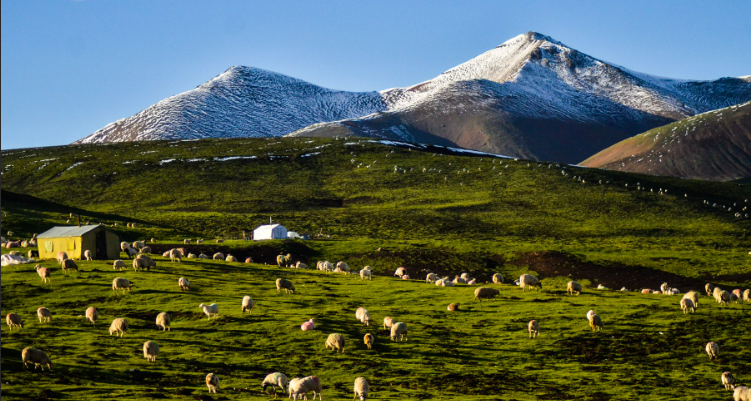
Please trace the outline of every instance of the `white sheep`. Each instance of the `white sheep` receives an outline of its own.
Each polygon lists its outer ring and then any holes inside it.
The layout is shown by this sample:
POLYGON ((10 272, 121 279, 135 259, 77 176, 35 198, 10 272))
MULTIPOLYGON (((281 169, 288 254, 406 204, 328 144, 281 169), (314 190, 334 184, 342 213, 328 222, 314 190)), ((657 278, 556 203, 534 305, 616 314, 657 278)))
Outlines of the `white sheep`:
POLYGON ((247 295, 242 298, 241 307, 241 312, 244 313, 247 311, 248 313, 252 313, 252 308, 254 307, 255 303, 253 299, 249 296, 247 295))
POLYGON ((361 401, 364 401, 367 397, 369 390, 369 384, 367 380, 363 377, 357 377, 354 383, 354 390, 355 398, 359 397, 361 401))
POLYGON ((220 382, 219 378, 216 374, 212 373, 209 373, 206 377, 205 381, 209 391, 209 393, 217 393, 217 391, 219 387, 219 382, 220 382))
POLYGON ((218 306, 215 302, 209 305, 208 306, 203 303, 199 304, 199 308, 202 308, 205 314, 207 315, 209 320, 211 319, 212 315, 216 318, 218 318, 218 306))
POLYGON ((190 291, 191 282, 186 278, 184 277, 180 277, 178 281, 178 284, 182 292, 183 291, 190 291))
POLYGON ((719 353, 719 345, 716 343, 711 341, 706 344, 705 349, 706 353, 708 354, 710 361, 718 357, 719 353))
POLYGON ((197 257, 198 256, 193 253, 188 253, 187 257, 188 259, 192 259, 197 258, 197 257))
POLYGON ((160 350, 158 344, 153 341, 146 341, 143 346, 143 352, 144 356, 148 361, 155 362, 160 350))
POLYGON ((113 320, 109 329, 109 336, 115 334, 120 337, 124 336, 128 330, 129 326, 128 321, 124 318, 117 318, 113 320))
POLYGON ((267 387, 271 386, 274 390, 275 399, 277 396, 276 387, 280 387, 283 392, 286 391, 288 384, 288 380, 287 376, 280 372, 275 372, 270 374, 265 377, 262 383, 262 391, 265 392, 267 387))
POLYGON ((51 282, 51 269, 46 267, 40 267, 42 266, 36 264, 35 269, 42 280, 43 283, 51 282))
MULTIPOLYGON (((305 263, 302 262, 298 260, 296 264, 295 263, 294 268, 299 269, 309 269, 309 266, 305 263)), ((246 263, 252 263, 252 259, 249 260, 251 261, 246 260, 246 263)))
POLYGON ((407 271, 405 267, 398 267, 395 271, 394 276, 397 276, 401 278, 402 276, 407 274, 407 271))
POLYGON ((316 376, 309 376, 298 380, 293 379, 289 385, 290 396, 295 400, 296 400, 298 396, 304 397, 307 401, 307 393, 313 392, 313 401, 314 401, 318 395, 319 401, 322 401, 322 387, 319 378, 316 376))
POLYGON ((394 322, 392 318, 388 316, 385 316, 383 322, 383 326, 384 330, 390 330, 394 323, 394 322))
POLYGON ((358 307, 356 311, 356 319, 367 326, 369 326, 371 319, 369 313, 366 309, 362 307, 358 307))
POLYGON ((182 258, 183 256, 182 252, 178 249, 174 248, 169 251, 169 256, 172 263, 176 262, 181 263, 182 258))
POLYGON ((162 312, 157 315, 156 319, 156 323, 157 327, 162 329, 164 331, 171 330, 170 326, 171 324, 171 319, 170 315, 166 312, 162 312))
POLYGON ((367 347, 367 349, 372 349, 372 345, 374 344, 374 337, 372 334, 368 333, 366 333, 364 337, 364 343, 367 347))
POLYGON ((6 322, 11 332, 14 327, 18 326, 19 328, 23 328, 23 322, 19 315, 15 313, 10 313, 6 315, 6 322))
POLYGON ((315 328, 315 326, 314 319, 311 318, 310 320, 305 322, 301 324, 301 330, 303 331, 314 330, 315 328))
POLYGON ((228 254, 225 259, 226 262, 238 262, 238 259, 234 256, 230 254, 228 254))
POLYGON ((743 301, 746 302, 751 302, 751 289, 747 289, 743 292, 742 297, 743 301))
POLYGON ((705 286, 705 291, 707 295, 708 296, 712 296, 715 287, 714 285, 710 283, 706 283, 705 286))
POLYGON ((93 260, 91 251, 87 249, 87 250, 84 251, 84 258, 89 261, 93 260))
POLYGON ((295 289, 294 285, 288 280, 284 278, 277 278, 276 283, 277 292, 280 292, 282 288, 283 289, 285 290, 285 293, 294 293, 295 289))
POLYGON ((343 261, 339 261, 336 265, 335 271, 337 272, 341 272, 349 274, 350 273, 350 269, 348 264, 347 263, 343 261))
POLYGON ((437 279, 437 275, 434 273, 428 273, 426 277, 426 283, 434 283, 437 279))
POLYGON ((593 313, 593 314, 589 315, 589 322, 590 326, 592 329, 592 331, 602 330, 604 326, 603 325, 602 321, 599 315, 593 313))
POLYGON ((62 263, 62 269, 64 273, 68 271, 69 270, 74 270, 79 271, 77 264, 71 259, 64 259, 62 263))
POLYGON ((730 372, 726 371, 721 374, 721 382, 724 386, 726 390, 732 390, 735 383, 735 379, 730 372))
POLYGON ((498 273, 495 273, 492 277, 492 282, 496 284, 501 283, 503 283, 503 278, 502 274, 498 273))
POLYGON ((698 306, 698 299, 699 301, 698 293, 692 290, 684 294, 683 297, 684 298, 690 299, 693 303, 695 308, 699 307, 698 306))
POLYGON ((575 292, 579 296, 582 291, 582 285, 579 283, 575 281, 569 281, 567 284, 567 293, 572 296, 575 292))
POLYGON ((40 323, 45 322, 49 322, 51 319, 51 312, 48 308, 44 307, 40 307, 37 311, 38 318, 40 323))
POLYGON ((537 338, 539 335, 539 325, 537 321, 535 320, 531 320, 528 325, 529 337, 530 338, 537 338))
POLYGON ((199 254, 198 258, 203 259, 209 259, 208 255, 207 255, 203 253, 199 254))
POLYGON ((695 307, 693 301, 689 298, 685 298, 685 297, 681 299, 680 304, 684 314, 688 314, 690 309, 691 313, 695 313, 695 307))
POLYGON ((539 287, 541 291, 542 290, 542 286, 537 277, 533 276, 529 274, 524 274, 520 276, 519 281, 519 286, 522 287, 523 291, 528 287, 539 287))
POLYGON ((487 287, 480 287, 475 290, 474 295, 474 300, 492 299, 499 295, 500 293, 498 289, 487 287))
POLYGON ((660 289, 663 294, 665 294, 668 290, 670 288, 666 282, 665 282, 660 285, 660 289))
POLYGON ((124 261, 120 259, 118 259, 113 261, 113 270, 119 270, 124 269, 127 267, 124 261))
POLYGON ((453 281, 454 284, 466 284, 467 282, 467 280, 459 276, 455 276, 454 280, 453 281))
POLYGON ((336 351, 344 352, 345 340, 343 335, 339 333, 331 333, 328 337, 325 343, 326 350, 330 349, 336 351))
POLYGON ((401 322, 398 322, 393 324, 391 328, 391 334, 390 336, 392 341, 397 341, 397 338, 403 341, 407 341, 407 328, 405 323, 401 322))
POLYGON ((35 348, 27 347, 22 350, 22 361, 25 369, 28 369, 28 364, 33 364, 35 370, 40 366, 43 372, 46 365, 51 372, 51 360, 44 351, 35 348))
POLYGON ((749 388, 745 386, 737 386, 739 387, 734 387, 734 391, 733 396, 734 401, 751 401, 751 388, 749 388))
POLYGON ((90 307, 86 309, 85 314, 86 319, 88 319, 91 325, 95 325, 98 318, 98 314, 97 310, 93 307, 90 307))
POLYGON ((469 274, 465 272, 461 274, 460 277, 466 281, 464 282, 466 282, 470 280, 469 274))
POLYGON ((63 251, 57 253, 57 261, 59 265, 62 265, 64 260, 68 259, 68 256, 66 252, 61 252, 63 251))
POLYGON ((372 271, 364 268, 360 270, 360 274, 361 280, 365 280, 367 277, 367 279, 372 281, 372 271))
POLYGON ((119 277, 118 277, 113 280, 112 287, 113 293, 117 290, 123 290, 124 294, 125 290, 130 291, 131 289, 134 285, 132 282, 127 279, 119 277))
POLYGON ((221 252, 218 252, 213 255, 213 260, 223 260, 225 259, 225 255, 221 252))

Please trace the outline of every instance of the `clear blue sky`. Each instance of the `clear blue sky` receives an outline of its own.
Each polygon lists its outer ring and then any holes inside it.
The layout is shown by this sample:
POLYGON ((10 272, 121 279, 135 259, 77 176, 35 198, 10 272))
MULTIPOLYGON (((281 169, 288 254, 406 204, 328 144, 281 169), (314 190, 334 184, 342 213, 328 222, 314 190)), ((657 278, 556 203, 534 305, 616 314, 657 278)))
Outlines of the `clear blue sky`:
POLYGON ((710 79, 751 74, 751 1, 449 1, 363 1, 133 1, 64 1, 3 0, 1 4, 2 149, 66 144, 83 137, 113 121, 133 115, 163 98, 192 89, 234 65, 254 66, 278 72, 330 88, 361 91, 411 85, 433 77, 517 35, 531 30, 543 33, 589 55, 648 74, 687 79, 710 79))

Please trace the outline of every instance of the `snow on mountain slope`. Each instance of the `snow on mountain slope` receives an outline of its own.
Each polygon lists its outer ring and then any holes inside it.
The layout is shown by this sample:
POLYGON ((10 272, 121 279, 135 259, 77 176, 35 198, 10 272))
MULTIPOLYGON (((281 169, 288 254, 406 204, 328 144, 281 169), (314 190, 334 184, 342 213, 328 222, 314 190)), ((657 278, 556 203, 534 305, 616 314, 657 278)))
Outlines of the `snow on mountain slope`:
POLYGON ((110 124, 76 143, 118 142, 137 140, 206 138, 211 137, 256 137, 279 136, 318 122, 344 119, 369 114, 386 107, 378 92, 358 93, 325 89, 300 80, 261 69, 235 66, 195 89, 163 100, 133 116, 110 124))

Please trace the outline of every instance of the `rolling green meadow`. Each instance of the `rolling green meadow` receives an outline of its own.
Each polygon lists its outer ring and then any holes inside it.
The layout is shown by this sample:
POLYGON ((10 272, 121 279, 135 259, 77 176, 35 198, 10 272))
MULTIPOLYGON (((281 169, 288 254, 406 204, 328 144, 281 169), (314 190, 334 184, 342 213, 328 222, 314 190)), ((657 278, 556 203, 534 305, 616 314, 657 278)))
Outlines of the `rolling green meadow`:
POLYGON ((66 225, 71 212, 80 215, 83 223, 104 223, 125 241, 151 240, 157 267, 147 271, 113 271, 112 261, 77 261, 81 272, 63 273, 54 259, 39 262, 53 269, 51 283, 43 283, 31 264, 2 267, 2 314, 18 313, 25 322, 22 330, 2 328, 1 381, 3 399, 117 400, 126 399, 270 400, 275 396, 260 391, 265 374, 280 371, 289 377, 315 375, 321 379, 324 399, 351 399, 354 379, 363 375, 372 385, 369 398, 411 400, 731 400, 733 394, 720 384, 721 372, 730 371, 741 384, 751 385, 751 305, 743 302, 720 306, 702 291, 709 281, 728 289, 751 287, 751 220, 747 217, 751 186, 675 179, 454 152, 443 148, 392 144, 362 139, 275 138, 145 142, 10 150, 2 153, 2 233, 9 239, 27 239, 56 225, 66 225), (361 281, 359 276, 277 267, 274 261, 281 252, 315 267, 316 260, 346 261, 354 271, 370 264, 376 272, 372 281, 361 281), (465 272, 501 293, 495 300, 473 302, 474 286, 437 287, 424 281, 429 270, 449 277, 465 272), (272 219, 310 240, 242 241, 240 235, 272 219), (240 263, 186 258, 175 264, 160 253, 179 246, 195 253, 222 251, 256 263, 240 263), (683 315, 679 295, 640 294, 642 288, 658 289, 664 280, 681 291, 701 290, 696 314, 683 315), (23 371, 21 349, 29 346, 45 350, 53 362, 52 371, 23 371), (386 315, 408 325, 407 342, 392 342, 380 323, 386 315), (540 276, 544 290, 523 291, 512 282, 525 272, 540 276), (123 338, 108 335, 109 323, 118 316, 128 319, 131 328, 123 338), (335 353, 323 347, 328 334, 337 332, 346 338, 345 353, 335 353), (156 362, 147 362, 141 348, 150 339, 162 348, 156 362), (130 293, 112 293, 113 278, 124 277, 136 284, 130 293), (605 330, 592 333, 585 316, 591 308, 603 319, 605 330), (172 331, 157 330, 154 318, 164 310, 172 316, 172 331), (209 394, 203 378, 212 371, 221 379, 219 394, 209 394), (276 293, 275 279, 287 277, 296 287, 295 294, 276 293), (720 359, 711 362, 703 349, 709 340, 720 344, 720 359), (197 305, 217 302, 220 318, 209 320, 197 305), (375 321, 368 327, 355 320, 355 310, 362 305, 375 321), (89 305, 98 308, 100 321, 93 327, 82 316, 89 305), (573 279, 585 285, 582 295, 566 295, 566 282, 573 279), (38 323, 35 310, 43 305, 52 311, 51 323, 38 323), (251 314, 241 314, 240 301, 247 294, 257 302, 251 314), (528 339, 527 323, 534 318, 540 323, 541 337, 528 339), (412 279, 404 281, 392 276, 397 266, 405 266, 412 279), (486 284, 495 271, 507 278, 504 284, 486 284), (192 280, 190 292, 179 291, 178 277, 192 280), (365 332, 377 337, 372 351, 363 344, 365 332), (300 323, 315 318, 316 330, 300 331, 300 323), (204 245, 182 244, 184 239, 204 238, 204 245), (447 311, 452 302, 460 302, 460 311, 447 311))

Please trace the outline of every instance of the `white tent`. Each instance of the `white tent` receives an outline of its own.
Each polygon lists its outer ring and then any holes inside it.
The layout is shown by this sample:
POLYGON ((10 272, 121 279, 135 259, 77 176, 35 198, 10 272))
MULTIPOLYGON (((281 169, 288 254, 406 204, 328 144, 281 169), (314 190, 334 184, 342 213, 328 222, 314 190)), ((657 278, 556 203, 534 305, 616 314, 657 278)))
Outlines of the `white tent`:
POLYGON ((287 239, 287 229, 283 226, 279 224, 270 224, 268 225, 262 225, 257 228, 253 231, 253 240, 259 240, 282 239, 287 239))

